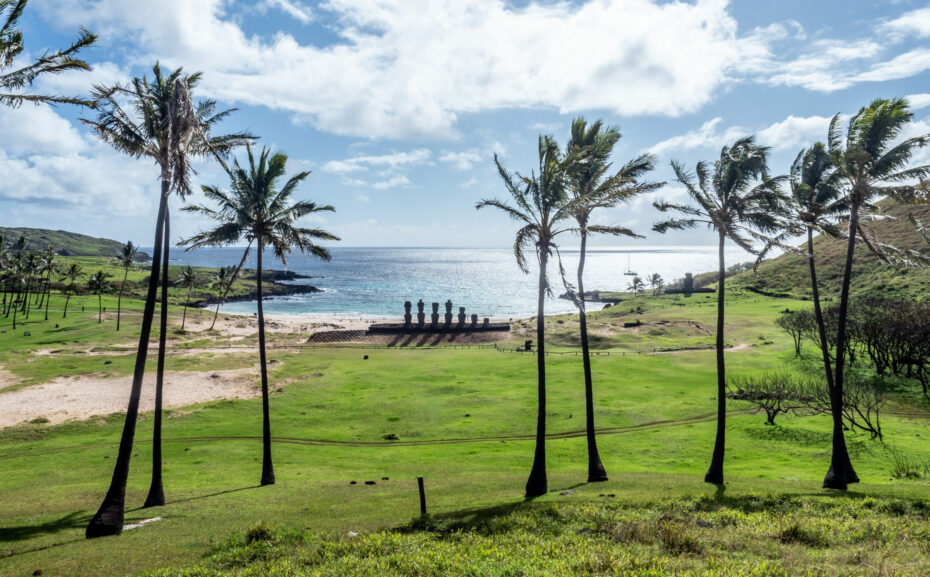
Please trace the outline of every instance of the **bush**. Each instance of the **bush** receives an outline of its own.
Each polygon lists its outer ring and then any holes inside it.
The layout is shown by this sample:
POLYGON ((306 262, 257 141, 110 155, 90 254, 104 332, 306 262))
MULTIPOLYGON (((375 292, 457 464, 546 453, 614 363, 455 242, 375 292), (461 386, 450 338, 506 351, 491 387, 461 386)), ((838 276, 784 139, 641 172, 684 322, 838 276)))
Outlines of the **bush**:
POLYGON ((265 521, 261 521, 260 523, 250 526, 246 532, 246 541, 248 545, 256 542, 263 542, 275 540, 275 530, 265 521))

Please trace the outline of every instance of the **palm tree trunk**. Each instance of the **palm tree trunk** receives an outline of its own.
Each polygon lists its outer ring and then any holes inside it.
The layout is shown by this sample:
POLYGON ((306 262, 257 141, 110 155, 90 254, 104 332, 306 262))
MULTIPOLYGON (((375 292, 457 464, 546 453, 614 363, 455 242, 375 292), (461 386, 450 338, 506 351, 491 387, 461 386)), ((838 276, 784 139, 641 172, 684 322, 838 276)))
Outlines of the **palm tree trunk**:
POLYGON ((45 316, 44 320, 47 321, 48 319, 48 315, 50 299, 50 278, 46 284, 45 307, 45 316))
POLYGON ((226 286, 221 300, 217 305, 214 317, 209 330, 213 329, 217 320, 219 309, 222 304, 224 304, 232 285, 236 279, 244 265, 248 257, 251 245, 251 240, 245 250, 238 266, 231 277, 226 286))
POLYGON ((594 411, 593 388, 586 317, 586 310, 584 296, 583 274, 586 256, 586 232, 582 229, 581 236, 579 262, 577 272, 577 279, 579 296, 578 300, 580 331, 582 350, 585 390, 586 432, 588 459, 588 482, 608 481, 607 474, 600 458, 596 442, 596 432, 594 418, 594 411))
POLYGON ((544 310, 546 287, 547 247, 537 248, 539 265, 538 294, 537 321, 537 362, 538 384, 538 408, 536 442, 534 459, 530 475, 526 485, 526 497, 542 496, 548 492, 546 465, 545 431, 546 427, 546 386, 544 337, 545 339, 545 323, 544 310))
POLYGON ((128 278, 128 266, 124 273, 124 278, 122 282, 118 297, 118 306, 117 321, 116 330, 119 331, 120 330, 121 308, 121 298, 123 294, 127 278, 128 278))
POLYGON ((125 496, 135 431, 155 304, 157 299, 158 278, 161 266, 161 253, 163 246, 163 229, 167 206, 167 199, 169 192, 168 179, 162 178, 162 193, 157 216, 153 258, 146 301, 144 309, 128 408, 119 446, 119 451, 109 489, 100 507, 88 525, 85 534, 87 538, 94 538, 122 533, 124 520, 125 496))
POLYGON ((165 264, 161 269, 161 302, 159 344, 157 364, 152 463, 152 476, 149 492, 142 508, 161 506, 165 504, 162 469, 162 448, 163 390, 168 310, 168 269, 170 242, 170 212, 166 210, 164 226, 164 233, 163 260, 165 264))
MULTIPOLYGON (((812 286, 812 293, 814 304, 815 318, 817 322, 828 389, 831 393, 831 404, 832 402, 832 392, 834 388, 834 383, 824 320, 820 301, 814 256, 813 239, 813 230, 808 227, 808 256, 812 286)), ((844 442, 842 447, 845 454, 847 483, 858 483, 859 479, 853 467, 844 442)))
POLYGON ((850 208, 849 235, 841 294, 836 345, 836 359, 834 384, 830 392, 833 421, 833 434, 831 464, 823 483, 824 488, 847 490, 849 473, 846 469, 846 462, 849 461, 842 423, 843 381, 849 296, 858 220, 858 206, 854 204, 850 208))
POLYGON ((71 292, 72 289, 67 292, 66 297, 66 302, 63 313, 63 317, 61 318, 66 318, 67 314, 68 305, 70 300, 71 292))
POLYGON ((720 230, 718 254, 719 264, 718 281, 716 355, 718 396, 717 401, 717 426, 715 442, 711 464, 705 476, 705 482, 723 486, 724 480, 723 468, 724 462, 725 446, 726 412, 726 381, 724 355, 725 296, 725 264, 724 249, 726 236, 724 232, 720 230))
POLYGON ((102 323, 102 292, 98 292, 98 324, 102 323))
POLYGON ((262 273, 262 264, 263 242, 261 232, 257 237, 257 245, 258 249, 256 278, 257 284, 257 303, 259 334, 261 380, 263 411, 263 465, 261 481, 262 486, 275 484, 275 476, 272 462, 270 420, 269 393, 265 344, 265 338, 263 304, 262 273))

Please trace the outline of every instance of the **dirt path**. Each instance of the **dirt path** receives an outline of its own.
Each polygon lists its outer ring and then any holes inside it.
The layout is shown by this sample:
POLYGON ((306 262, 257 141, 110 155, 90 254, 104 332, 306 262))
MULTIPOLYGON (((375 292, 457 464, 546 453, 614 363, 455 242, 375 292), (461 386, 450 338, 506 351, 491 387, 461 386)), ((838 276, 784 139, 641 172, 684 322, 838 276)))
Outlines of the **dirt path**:
MULTIPOLYGON (((131 380, 130 376, 101 378, 90 376, 70 376, 57 378, 46 384, 32 386, 9 392, 0 391, 0 428, 14 425, 38 418, 46 418, 53 424, 76 419, 86 419, 93 416, 125 411, 128 402, 131 380)), ((258 396, 260 391, 254 384, 258 378, 258 368, 197 372, 166 372, 164 391, 164 407, 175 408, 218 399, 249 398, 258 396)), ((140 411, 154 411, 155 373, 145 375, 140 411)), ((0 373, 0 385, 3 377, 0 373)))

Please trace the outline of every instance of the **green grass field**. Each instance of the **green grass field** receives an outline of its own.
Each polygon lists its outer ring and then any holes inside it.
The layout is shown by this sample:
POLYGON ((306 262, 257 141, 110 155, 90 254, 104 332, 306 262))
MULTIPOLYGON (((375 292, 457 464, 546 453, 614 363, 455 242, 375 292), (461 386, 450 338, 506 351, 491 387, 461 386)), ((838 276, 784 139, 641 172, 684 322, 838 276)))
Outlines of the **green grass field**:
MULTIPOLYGON (((593 362, 600 451, 611 481, 587 485, 581 358, 572 354, 549 356, 548 456, 551 494, 528 503, 521 496, 532 458, 536 400, 535 356, 483 348, 271 348, 271 384, 283 385, 271 398, 277 485, 260 489, 261 400, 219 401, 169 412, 165 427, 166 507, 140 511, 150 473, 151 414, 140 418, 129 489, 127 523, 162 518, 116 538, 84 541, 82 530, 106 491, 122 423, 119 414, 52 426, 34 423, 0 430, 0 575, 121 575, 147 571, 159 575, 565 575, 926 575, 928 570, 927 479, 893 479, 894 453, 918 463, 930 462, 926 443, 928 410, 911 383, 899 382, 883 417, 884 443, 851 433, 850 450, 862 483, 841 496, 818 488, 829 463, 830 421, 825 416, 781 417, 773 428, 741 402, 730 403, 725 494, 701 482, 712 448, 716 405, 713 351, 650 354, 653 347, 701 347, 713 342, 714 294, 691 297, 643 297, 591 314, 590 330, 602 333, 593 362), (411 522, 419 514, 416 477, 424 476, 431 520, 411 522), (617 327, 638 318, 646 329, 628 332, 617 327), (248 544, 246 530, 264 521, 272 528, 255 528, 248 544)), ((1 318, 0 365, 33 386, 55 376, 81 372, 129 375, 134 355, 94 357, 80 351, 134 343, 139 317, 133 315, 118 336, 110 320, 99 326, 87 306, 84 314, 29 324, 13 333, 1 318), (51 348, 61 351, 41 358, 33 352, 51 348)), ((727 343, 739 349, 726 354, 730 375, 746 375, 777 369, 816 370, 817 356, 809 345, 803 359, 794 359, 790 339, 771 325, 780 310, 809 306, 802 302, 735 293, 728 308, 727 343)), ((169 359, 168 370, 214 370, 235 361, 250 366, 256 359, 222 359, 206 354, 169 359)), ((549 318, 553 352, 576 352, 576 318, 549 318)), ((195 350, 220 336, 172 333, 179 345, 195 350)), ((518 325, 509 348, 526 339, 518 325)), ((293 346, 293 340, 279 335, 271 344, 293 346)), ((129 312, 139 312, 139 302, 129 301, 129 312)))

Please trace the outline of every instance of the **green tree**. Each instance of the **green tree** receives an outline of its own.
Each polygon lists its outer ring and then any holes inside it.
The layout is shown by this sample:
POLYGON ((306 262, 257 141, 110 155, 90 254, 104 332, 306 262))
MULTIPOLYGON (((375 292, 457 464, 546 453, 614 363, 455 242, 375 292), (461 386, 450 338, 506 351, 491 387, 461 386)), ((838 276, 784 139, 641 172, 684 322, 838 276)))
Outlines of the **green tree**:
POLYGON ((48 314, 50 295, 51 276, 57 270, 54 262, 56 255, 53 245, 48 245, 42 256, 40 271, 45 273, 46 277, 44 283, 44 289, 39 304, 40 308, 44 302, 45 309, 44 320, 48 321, 48 314))
POLYGON ((649 286, 653 289, 653 295, 658 295, 661 291, 665 283, 663 277, 658 273, 654 273, 647 278, 649 286))
POLYGON ((697 163, 694 175, 676 160, 671 163, 677 181, 683 185, 694 204, 680 204, 658 201, 653 204, 660 212, 673 211, 681 214, 682 218, 673 218, 657 223, 653 230, 662 233, 672 230, 692 229, 700 224, 706 224, 718 233, 718 264, 716 352, 718 400, 717 428, 713 456, 704 482, 722 485, 724 481, 724 467, 726 416, 726 380, 724 356, 725 302, 725 286, 726 270, 724 254, 725 243, 729 239, 748 252, 757 254, 750 238, 765 244, 771 239, 764 235, 776 232, 780 226, 779 217, 783 197, 779 189, 781 177, 773 178, 769 176, 766 162, 767 148, 756 145, 752 137, 745 137, 722 149, 718 160, 711 165, 703 161, 697 163))
MULTIPOLYGON (((252 134, 244 133, 216 136, 211 134, 214 127, 230 114, 233 110, 217 111, 215 101, 203 100, 194 105, 191 95, 201 76, 198 72, 187 76, 180 68, 165 76, 157 63, 153 68, 152 83, 147 77, 135 78, 127 85, 98 86, 93 93, 99 111, 95 119, 82 119, 101 139, 132 158, 147 158, 155 162, 160 171, 161 191, 155 229, 154 250, 127 413, 111 483, 100 507, 88 525, 86 532, 88 538, 118 534, 122 531, 125 507, 125 496, 139 404, 160 274, 167 241, 168 203, 171 194, 175 193, 183 198, 190 193, 190 158, 203 158, 213 154, 219 161, 234 147, 252 140, 252 134), (122 108, 128 101, 129 109, 122 108)), ((164 504, 160 466, 153 469, 153 481, 146 504, 164 504)), ((160 462, 160 455, 155 455, 161 446, 159 441, 153 445, 153 462, 160 462)), ((164 355, 164 339, 163 335, 159 344, 159 355, 164 355)), ((156 422, 160 423, 161 411, 156 401, 156 422)), ((156 400, 160 398, 160 377, 157 381, 156 400)), ((162 306, 162 315, 167 315, 167 303, 162 306)))
POLYGON ((849 296, 856 238, 861 237, 872 251, 880 255, 884 252, 860 219, 862 211, 878 197, 891 197, 904 202, 925 201, 930 199, 930 187, 926 182, 930 175, 930 165, 909 167, 913 154, 930 142, 930 134, 900 139, 901 133, 912 123, 913 115, 905 98, 877 99, 861 109, 849 119, 844 137, 839 113, 830 123, 828 146, 831 159, 843 188, 844 200, 849 212, 847 233, 848 239, 840 301, 833 384, 831 392, 831 411, 833 418, 833 437, 831 463, 823 483, 824 488, 844 490, 855 474, 847 470, 848 455, 842 424, 842 406, 844 390, 846 334, 849 306, 849 296))
POLYGON ((112 276, 100 270, 91 275, 88 281, 88 290, 92 293, 97 294, 98 298, 98 323, 102 323, 102 293, 110 289, 108 279, 112 276))
POLYGON ((135 261, 137 254, 137 248, 131 240, 122 246, 118 259, 120 266, 124 268, 124 277, 122 281, 118 295, 118 300, 117 323, 116 330, 120 331, 121 309, 121 300, 124 292, 129 270, 131 269, 135 261))
POLYGON ((607 474, 597 450, 594 417, 593 388, 585 305, 583 276, 586 259, 587 239, 589 234, 604 234, 637 238, 643 238, 625 227, 591 224, 591 215, 596 209, 614 207, 630 200, 639 194, 659 188, 660 183, 639 182, 643 176, 654 168, 654 158, 650 155, 642 155, 627 163, 614 173, 609 158, 621 134, 614 127, 604 127, 600 119, 589 126, 583 118, 576 118, 571 126, 571 137, 567 145, 566 156, 569 160, 566 171, 569 192, 576 201, 573 217, 576 221, 580 239, 579 261, 577 269, 577 293, 567 286, 569 294, 579 311, 579 317, 585 387, 586 417, 586 437, 588 456, 588 482, 607 481, 607 474))
POLYGON ((568 201, 566 170, 568 163, 559 150, 557 143, 550 136, 540 136, 538 140, 539 173, 526 176, 508 171, 495 154, 496 167, 514 204, 499 200, 483 200, 476 205, 477 209, 489 207, 501 210, 520 225, 514 241, 514 252, 518 266, 525 274, 529 273, 525 251, 530 247, 534 247, 538 266, 537 348, 538 401, 536 443, 533 464, 526 486, 526 496, 531 497, 543 495, 548 491, 545 441, 546 413, 545 330, 545 296, 551 292, 547 274, 547 264, 558 249, 556 236, 572 230, 570 224, 576 204, 568 201))
POLYGON ((297 227, 294 223, 302 217, 324 211, 335 211, 332 206, 321 206, 309 201, 292 202, 291 197, 299 184, 308 176, 310 172, 301 172, 293 176, 279 189, 278 185, 285 175, 287 156, 281 153, 271 155, 269 150, 263 149, 257 162, 250 147, 247 147, 249 166, 243 169, 237 160, 231 174, 231 192, 210 186, 201 187, 207 198, 217 204, 219 208, 213 209, 200 205, 185 206, 183 210, 201 214, 217 222, 216 227, 198 234, 182 242, 190 249, 207 246, 228 246, 243 239, 255 244, 257 252, 257 305, 263 413, 263 463, 261 485, 274 484, 275 480, 271 449, 270 406, 266 354, 262 283, 263 253, 267 247, 286 265, 286 257, 295 249, 328 261, 331 257, 328 250, 316 243, 323 240, 340 240, 322 229, 297 227))
POLYGON ((75 70, 91 70, 89 64, 75 57, 79 51, 93 45, 97 36, 82 28, 78 37, 67 49, 43 53, 39 58, 23 67, 11 69, 17 57, 23 53, 24 48, 22 31, 18 28, 19 20, 26 8, 28 0, 0 0, 0 21, 4 22, 0 30, 0 104, 11 107, 19 107, 23 102, 42 103, 62 103, 93 106, 93 101, 78 97, 31 94, 22 92, 40 76, 75 70))
POLYGON ((174 284, 178 286, 187 288, 187 295, 183 311, 181 331, 184 331, 186 320, 186 311, 188 307, 192 291, 196 281, 196 274, 194 270, 190 265, 185 265, 181 270, 174 284))
POLYGON ((635 275, 632 281, 628 285, 628 290, 636 294, 641 293, 645 285, 641 277, 635 275))
POLYGON ((63 313, 63 319, 67 316, 68 305, 71 297, 75 293, 77 281, 84 276, 82 265, 75 263, 71 263, 64 273, 64 275, 60 282, 68 281, 68 284, 66 288, 66 301, 63 313))

